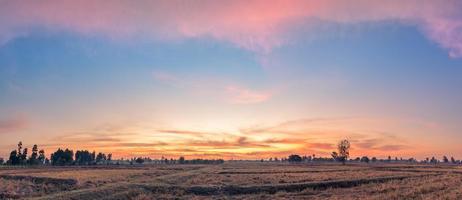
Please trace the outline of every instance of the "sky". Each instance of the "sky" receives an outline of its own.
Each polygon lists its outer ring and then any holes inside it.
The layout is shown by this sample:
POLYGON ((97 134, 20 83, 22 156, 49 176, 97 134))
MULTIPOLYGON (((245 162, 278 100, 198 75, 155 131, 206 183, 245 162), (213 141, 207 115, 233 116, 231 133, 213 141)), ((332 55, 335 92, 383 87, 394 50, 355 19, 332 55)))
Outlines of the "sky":
POLYGON ((402 157, 422 158, 446 155, 462 159, 462 104, 462 2, 457 0, 364 0, 350 1, 346 0, 196 1, 182 0, 136 1, 120 0, 108 1, 64 0, 20 1, 0 0, 0 157, 6 158, 20 140, 29 149, 35 143, 49 154, 59 148, 86 149, 113 153, 114 158, 126 158, 138 156, 163 157, 253 159, 287 156, 291 154, 329 156, 342 138, 351 141, 351 156, 402 157))

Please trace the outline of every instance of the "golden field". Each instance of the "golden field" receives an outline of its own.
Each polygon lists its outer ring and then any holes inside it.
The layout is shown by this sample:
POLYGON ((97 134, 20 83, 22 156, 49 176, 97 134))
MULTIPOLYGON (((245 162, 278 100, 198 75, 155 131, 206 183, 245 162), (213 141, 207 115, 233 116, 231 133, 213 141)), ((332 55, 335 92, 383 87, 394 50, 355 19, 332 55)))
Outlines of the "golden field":
POLYGON ((379 163, 367 164, 359 163, 343 165, 334 163, 304 163, 300 164, 257 162, 227 162, 219 165, 145 165, 133 166, 123 165, 77 167, 52 167, 20 168, 6 167, 0 168, 0 199, 462 199, 462 168, 456 165, 404 164, 395 164, 379 163))

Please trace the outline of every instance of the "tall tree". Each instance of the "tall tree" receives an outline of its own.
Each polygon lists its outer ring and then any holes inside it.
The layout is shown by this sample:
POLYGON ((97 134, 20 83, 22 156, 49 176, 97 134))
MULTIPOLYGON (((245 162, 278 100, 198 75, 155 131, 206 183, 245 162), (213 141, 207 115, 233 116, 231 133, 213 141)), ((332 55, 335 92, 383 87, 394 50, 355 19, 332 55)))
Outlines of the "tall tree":
POLYGON ((449 161, 449 159, 445 156, 443 156, 443 161, 444 163, 448 163, 449 161))
POLYGON ((44 164, 45 163, 46 155, 45 157, 45 152, 43 149, 39 151, 39 153, 38 160, 40 164, 44 164))
POLYGON ((338 143, 337 148, 338 152, 332 152, 332 157, 337 161, 342 162, 343 166, 347 160, 349 156, 350 142, 347 140, 342 140, 338 143))
POLYGON ((21 164, 27 164, 27 160, 28 148, 24 148, 23 153, 22 153, 20 158, 21 164))
POLYGON ((16 165, 20 164, 20 160, 18 155, 17 150, 12 150, 14 151, 11 151, 9 158, 10 159, 6 162, 11 165, 16 165))
POLYGON ((38 164, 38 148, 36 144, 35 144, 32 149, 32 153, 29 159, 29 162, 28 163, 32 165, 34 165, 38 164))

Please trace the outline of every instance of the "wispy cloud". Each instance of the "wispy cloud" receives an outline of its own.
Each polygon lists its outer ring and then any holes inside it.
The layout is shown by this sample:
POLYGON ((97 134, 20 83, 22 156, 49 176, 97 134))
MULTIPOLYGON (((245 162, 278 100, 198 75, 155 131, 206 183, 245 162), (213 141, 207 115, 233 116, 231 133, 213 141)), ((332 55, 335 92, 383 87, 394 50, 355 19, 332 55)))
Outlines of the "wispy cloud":
POLYGON ((236 86, 227 86, 226 89, 226 93, 229 98, 230 103, 237 104, 251 104, 264 102, 271 98, 272 94, 270 92, 258 91, 236 86))
POLYGON ((216 96, 220 97, 225 102, 232 104, 253 104, 260 103, 264 102, 268 100, 273 96, 273 92, 251 89, 247 87, 229 82, 233 81, 223 81, 209 80, 206 78, 191 78, 181 77, 177 75, 164 71, 154 71, 153 76, 156 81, 186 90, 191 91, 191 93, 200 93, 196 91, 198 91, 202 94, 212 94, 210 96, 216 96))
MULTIPOLYGON (((461 16, 462 3, 457 0, 429 1, 409 0, 402 1, 398 0, 383 1, 379 0, 361 0, 353 2, 346 0, 326 0, 322 1, 312 0, 264 1, 260 0, 244 1, 141 1, 60 1, 46 0, 38 2, 3 1, 0 10, 0 41, 5 42, 13 38, 26 35, 32 27, 41 26, 53 31, 67 30, 86 35, 102 35, 113 38, 123 38, 140 36, 161 39, 175 39, 205 37, 210 37, 219 40, 228 41, 239 47, 260 52, 267 52, 276 47, 286 44, 291 40, 290 33, 296 27, 300 26, 300 21, 307 21, 315 19, 327 22, 346 24, 369 22, 378 22, 388 20, 416 27, 432 40, 449 51, 450 57, 462 57, 462 44, 461 33, 462 27, 461 16)), ((318 31, 313 26, 308 31, 318 31)))
POLYGON ((13 133, 19 130, 21 130, 27 127, 29 123, 29 121, 25 116, 19 115, 21 116, 17 116, 6 119, 1 119, 0 122, 0 134, 13 133))

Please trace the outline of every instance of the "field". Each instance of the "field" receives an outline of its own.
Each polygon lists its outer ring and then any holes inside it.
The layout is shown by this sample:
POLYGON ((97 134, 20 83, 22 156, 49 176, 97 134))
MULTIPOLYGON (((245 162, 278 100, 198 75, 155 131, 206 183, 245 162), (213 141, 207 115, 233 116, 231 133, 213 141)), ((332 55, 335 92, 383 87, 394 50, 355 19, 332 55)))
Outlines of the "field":
POLYGON ((301 164, 277 163, 245 162, 228 162, 220 165, 160 165, 120 166, 64 167, 14 168, 5 167, 0 168, 0 199, 156 199, 462 199, 462 167, 453 165, 386 164, 382 163, 368 164, 348 164, 344 166, 332 163, 322 164, 313 164, 309 163, 301 164))

